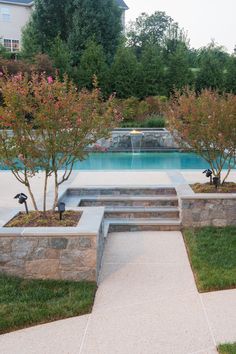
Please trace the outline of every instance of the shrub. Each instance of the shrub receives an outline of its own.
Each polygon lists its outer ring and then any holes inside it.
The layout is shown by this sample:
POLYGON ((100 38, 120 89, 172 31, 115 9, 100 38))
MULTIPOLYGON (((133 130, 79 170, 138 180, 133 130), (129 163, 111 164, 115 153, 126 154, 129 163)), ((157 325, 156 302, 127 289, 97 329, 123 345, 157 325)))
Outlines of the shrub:
POLYGON ((164 117, 159 116, 159 117, 154 116, 152 117, 151 117, 145 121, 145 126, 151 128, 164 128, 166 124, 165 121, 164 117))

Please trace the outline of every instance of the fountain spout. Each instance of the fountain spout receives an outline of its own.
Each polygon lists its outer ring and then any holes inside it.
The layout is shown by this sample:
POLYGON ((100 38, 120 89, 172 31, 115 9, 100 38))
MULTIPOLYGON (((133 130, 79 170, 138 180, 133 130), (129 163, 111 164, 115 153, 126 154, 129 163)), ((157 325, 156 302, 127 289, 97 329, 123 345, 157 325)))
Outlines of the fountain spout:
POLYGON ((130 132, 131 142, 132 148, 132 152, 135 153, 140 153, 142 144, 142 140, 144 135, 143 132, 135 130, 134 130, 130 132))

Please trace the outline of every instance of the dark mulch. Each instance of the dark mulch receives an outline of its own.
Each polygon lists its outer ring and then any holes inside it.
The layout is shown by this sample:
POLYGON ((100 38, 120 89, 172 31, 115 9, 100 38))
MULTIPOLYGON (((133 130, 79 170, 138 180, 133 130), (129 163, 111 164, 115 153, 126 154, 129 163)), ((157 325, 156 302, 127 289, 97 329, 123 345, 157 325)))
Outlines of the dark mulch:
POLYGON ((236 183, 230 182, 226 182, 222 185, 221 185, 216 189, 214 185, 212 185, 209 183, 203 183, 205 184, 198 183, 191 185, 191 187, 195 193, 236 193, 236 183))
POLYGON ((65 211, 63 214, 62 220, 60 220, 58 212, 52 211, 43 212, 39 211, 32 211, 28 214, 24 213, 20 213, 6 224, 5 227, 74 227, 78 225, 81 216, 81 212, 73 211, 65 211))

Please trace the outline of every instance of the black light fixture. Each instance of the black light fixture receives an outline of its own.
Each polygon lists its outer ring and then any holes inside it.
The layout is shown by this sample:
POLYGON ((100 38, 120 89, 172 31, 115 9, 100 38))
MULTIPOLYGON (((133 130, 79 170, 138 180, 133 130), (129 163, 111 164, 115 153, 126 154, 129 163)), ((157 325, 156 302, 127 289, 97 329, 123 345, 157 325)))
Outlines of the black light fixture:
POLYGON ((62 220, 62 215, 65 211, 65 203, 64 202, 60 202, 58 205, 58 209, 60 216, 60 220, 62 220))
POLYGON ((19 204, 24 204, 25 206, 26 213, 29 214, 27 203, 28 202, 26 202, 28 198, 24 193, 21 193, 17 194, 14 198, 14 199, 18 199, 19 204))
POLYGON ((218 177, 213 177, 213 183, 216 189, 217 189, 220 184, 220 178, 218 177))
POLYGON ((212 170, 208 169, 207 169, 203 171, 203 175, 204 173, 208 179, 210 176, 210 184, 212 184, 212 177, 213 173, 212 170))

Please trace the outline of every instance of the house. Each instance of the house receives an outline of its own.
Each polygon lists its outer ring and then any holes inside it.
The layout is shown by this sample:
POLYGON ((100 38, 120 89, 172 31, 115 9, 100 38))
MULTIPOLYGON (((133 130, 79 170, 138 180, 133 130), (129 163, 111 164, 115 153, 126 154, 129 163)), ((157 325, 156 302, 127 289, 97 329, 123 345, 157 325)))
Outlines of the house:
MULTIPOLYGON (((21 40, 21 35, 22 29, 28 21, 32 11, 33 7, 34 1, 30 0, 0 0, 0 43, 9 51, 14 52, 18 52, 20 48, 21 40)), ((122 21, 123 29, 125 26, 125 11, 129 9, 123 0, 115 0, 122 11, 122 21)))

